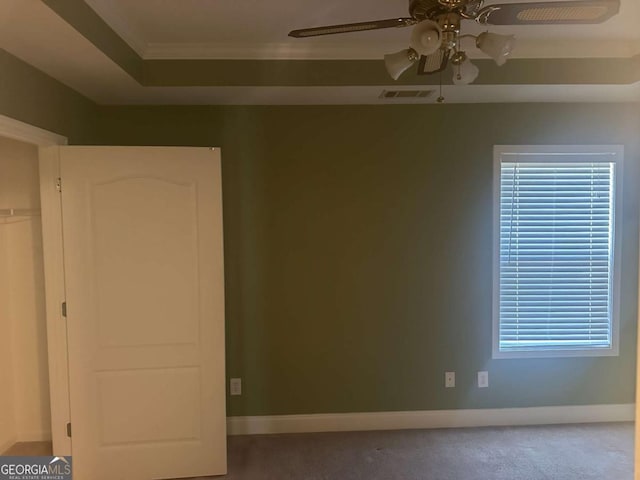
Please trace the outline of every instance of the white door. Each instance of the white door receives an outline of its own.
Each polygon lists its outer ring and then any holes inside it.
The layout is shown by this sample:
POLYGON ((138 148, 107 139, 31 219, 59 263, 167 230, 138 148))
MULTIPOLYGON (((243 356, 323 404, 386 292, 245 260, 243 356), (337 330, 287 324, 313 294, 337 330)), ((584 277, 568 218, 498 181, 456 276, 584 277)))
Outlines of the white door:
POLYGON ((67 312, 73 466, 75 480, 146 480, 226 474, 223 256, 220 151, 202 148, 114 147, 60 147, 60 161, 67 312))

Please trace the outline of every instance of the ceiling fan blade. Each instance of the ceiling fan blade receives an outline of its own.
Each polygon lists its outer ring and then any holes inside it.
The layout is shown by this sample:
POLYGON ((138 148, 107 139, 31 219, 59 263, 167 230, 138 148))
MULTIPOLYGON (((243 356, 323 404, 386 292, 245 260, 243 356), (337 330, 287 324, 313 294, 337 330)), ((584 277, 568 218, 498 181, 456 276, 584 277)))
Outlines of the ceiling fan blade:
POLYGON ((480 11, 476 20, 481 24, 500 25, 537 25, 560 24, 593 24, 602 23, 618 13, 620 8, 620 0, 579 0, 575 1, 540 2, 526 3, 499 4, 487 6, 480 11))
POLYGON ((366 22, 345 24, 310 28, 306 29, 294 30, 289 33, 289 36, 297 38, 313 37, 316 36, 338 34, 371 30, 390 28, 404 27, 416 24, 416 20, 412 18, 398 18, 366 22))
POLYGON ((421 56, 418 68, 418 75, 427 75, 440 72, 446 69, 450 55, 450 51, 440 49, 433 54, 426 56, 421 56))

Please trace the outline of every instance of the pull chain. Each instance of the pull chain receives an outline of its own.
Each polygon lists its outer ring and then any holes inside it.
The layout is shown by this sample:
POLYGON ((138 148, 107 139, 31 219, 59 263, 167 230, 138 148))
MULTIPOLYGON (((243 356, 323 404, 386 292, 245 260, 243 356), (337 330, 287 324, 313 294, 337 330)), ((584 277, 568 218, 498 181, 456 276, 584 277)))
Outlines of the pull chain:
POLYGON ((440 95, 437 99, 437 103, 441 103, 440 104, 444 103, 445 99, 443 95, 442 94, 442 71, 440 71, 439 74, 439 91, 440 95))

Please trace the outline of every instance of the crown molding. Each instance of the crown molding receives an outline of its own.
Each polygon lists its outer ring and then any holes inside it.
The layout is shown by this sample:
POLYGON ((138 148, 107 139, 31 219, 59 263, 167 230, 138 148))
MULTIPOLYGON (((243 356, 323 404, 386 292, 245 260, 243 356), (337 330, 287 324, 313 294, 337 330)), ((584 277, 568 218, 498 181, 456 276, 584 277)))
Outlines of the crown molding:
POLYGON ((191 60, 212 59, 245 60, 322 60, 345 59, 349 60, 366 59, 379 59, 386 53, 400 49, 403 45, 379 45, 327 44, 321 45, 295 41, 284 43, 221 44, 209 43, 150 43, 146 46, 144 60, 177 59, 191 60))
POLYGON ((108 0, 85 0, 87 4, 92 9, 101 17, 108 26, 140 56, 144 58, 147 47, 147 43, 124 18, 124 17, 112 1, 108 0))
MULTIPOLYGON (((206 43, 148 43, 144 49, 143 59, 148 60, 202 60, 206 59, 261 60, 351 60, 380 59, 384 54, 403 48, 401 44, 374 44, 364 45, 342 44, 314 44, 303 42, 289 42, 285 43, 222 44, 206 43)), ((640 40, 585 40, 567 39, 563 40, 551 39, 540 40, 532 39, 519 39, 512 58, 628 58, 640 53, 640 40)), ((469 45, 471 58, 487 58, 472 45, 469 45)))
MULTIPOLYGON (((516 45, 514 51, 514 58, 536 58, 540 59, 551 58, 629 58, 640 54, 640 38, 636 39, 557 39, 553 38, 543 39, 520 38, 516 37, 516 45)), ((482 56, 481 52, 474 48, 475 52, 482 56)))

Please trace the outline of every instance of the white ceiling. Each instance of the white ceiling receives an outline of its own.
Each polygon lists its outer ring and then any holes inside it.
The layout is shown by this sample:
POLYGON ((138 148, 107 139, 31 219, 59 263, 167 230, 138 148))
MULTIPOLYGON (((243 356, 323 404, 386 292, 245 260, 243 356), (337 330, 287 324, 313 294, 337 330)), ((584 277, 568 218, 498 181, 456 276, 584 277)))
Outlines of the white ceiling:
MULTIPOLYGON (((383 89, 416 89, 432 88, 406 86, 398 88, 393 85, 374 87, 187 87, 143 87, 90 42, 50 9, 40 0, 0 0, 0 47, 101 104, 218 104, 222 105, 261 104, 379 104, 406 103, 433 103, 436 95, 423 99, 382 100, 378 97, 383 89)), ((640 83, 633 85, 578 85, 574 86, 542 85, 503 85, 499 86, 475 85, 460 87, 445 86, 444 93, 448 103, 521 102, 609 102, 638 101, 640 97, 640 83)), ((184 5, 188 2, 229 6, 238 0, 154 0, 158 3, 184 5)), ((327 22, 336 21, 325 5, 322 10, 329 16, 327 22)), ((122 3, 146 3, 151 0, 136 0, 122 3)), ((391 0, 380 0, 387 9, 391 0)), ((288 0, 282 4, 293 4, 288 0)), ((302 23, 294 26, 306 26, 302 23)))
MULTIPOLYGON (((144 58, 183 58, 290 59, 311 58, 315 59, 380 58, 383 54, 406 47, 410 33, 409 29, 390 29, 303 39, 292 39, 287 36, 289 31, 298 28, 408 16, 408 0, 270 0, 85 0, 99 15, 144 58)), ((534 26, 490 27, 497 33, 507 32, 515 34, 519 43, 513 57, 530 58, 573 57, 625 57, 640 53, 640 2, 636 0, 622 0, 620 14, 603 24, 584 26, 534 26)), ((464 33, 478 33, 485 28, 466 20, 463 24, 464 33)), ((522 0, 494 0, 486 3, 515 3, 522 0)))

